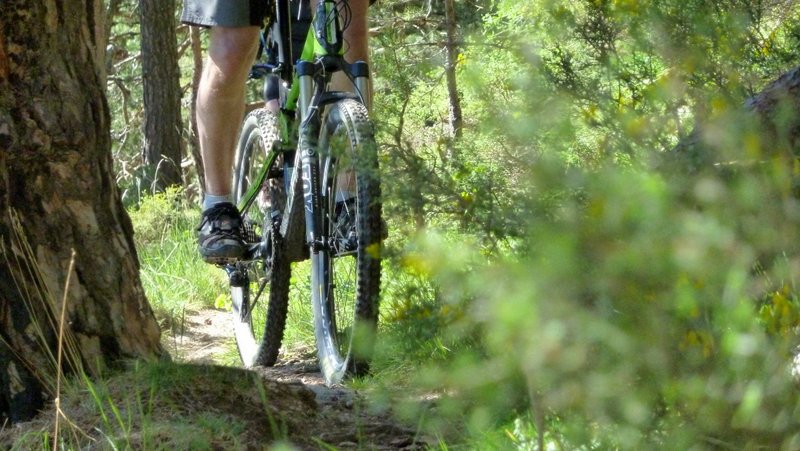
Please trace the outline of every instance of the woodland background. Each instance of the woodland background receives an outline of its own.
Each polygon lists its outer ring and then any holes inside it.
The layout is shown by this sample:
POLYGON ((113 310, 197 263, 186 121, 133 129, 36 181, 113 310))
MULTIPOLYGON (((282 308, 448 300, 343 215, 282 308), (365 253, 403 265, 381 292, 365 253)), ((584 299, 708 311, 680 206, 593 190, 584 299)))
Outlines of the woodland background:
MULTIPOLYGON (((444 446, 587 449, 800 448, 800 399, 791 372, 800 321, 799 275, 800 167, 800 2, 785 0, 643 1, 381 0, 371 8, 371 47, 385 214, 390 230, 383 276, 379 353, 372 377, 358 383, 371 388, 376 399, 406 406, 403 410, 440 436, 444 446), (417 400, 429 393, 444 395, 434 411, 427 411, 417 400)), ((190 120, 194 84, 206 41, 205 33, 178 24, 179 6, 167 1, 109 0, 106 4, 108 35, 105 66, 115 178, 133 223, 145 291, 165 334, 179 326, 182 310, 193 305, 226 306, 224 277, 194 259, 193 228, 197 219, 201 172, 190 120), (166 21, 148 30, 149 17, 166 21)), ((301 307, 294 307, 290 346, 311 343, 301 307)), ((300 280, 293 287, 293 305, 302 304, 303 288, 300 280)), ((252 86, 253 102, 261 87, 252 86)))

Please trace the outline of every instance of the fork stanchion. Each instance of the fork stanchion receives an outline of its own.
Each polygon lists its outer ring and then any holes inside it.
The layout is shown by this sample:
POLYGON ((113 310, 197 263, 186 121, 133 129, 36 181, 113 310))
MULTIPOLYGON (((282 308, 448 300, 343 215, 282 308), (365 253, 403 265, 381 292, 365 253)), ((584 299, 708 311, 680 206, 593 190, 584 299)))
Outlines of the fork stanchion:
POLYGON ((351 69, 354 82, 357 92, 362 102, 366 107, 368 111, 371 111, 372 102, 369 75, 369 68, 367 63, 363 61, 357 61, 351 65, 351 69))
POLYGON ((298 77, 299 89, 299 99, 298 101, 301 121, 306 119, 308 117, 309 109, 313 92, 313 82, 314 64, 306 61, 298 61, 296 68, 296 73, 298 77))

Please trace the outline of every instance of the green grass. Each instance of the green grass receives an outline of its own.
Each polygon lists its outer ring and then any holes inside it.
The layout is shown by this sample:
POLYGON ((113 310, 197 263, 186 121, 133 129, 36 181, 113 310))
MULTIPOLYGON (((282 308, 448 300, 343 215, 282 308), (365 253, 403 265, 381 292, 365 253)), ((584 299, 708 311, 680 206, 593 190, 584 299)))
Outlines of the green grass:
MULTIPOLYGON (((226 274, 222 270, 201 260, 197 251, 195 229, 199 221, 200 209, 187 203, 180 190, 168 190, 167 192, 144 198, 138 207, 129 212, 134 226, 134 236, 141 265, 141 278, 147 296, 163 330, 174 337, 182 335, 186 311, 207 308, 230 308, 230 296, 226 274)), ((309 287, 310 267, 308 262, 293 263, 287 326, 284 336, 284 349, 306 349, 314 345, 313 319, 309 287)), ((235 349, 231 349, 229 353, 220 357, 221 361, 235 364, 239 360, 235 349)))
MULTIPOLYGON (((448 331, 466 315, 462 306, 442 298, 439 288, 429 276, 429 260, 402 246, 394 236, 388 244, 383 270, 379 337, 371 376, 348 382, 352 387, 370 394, 375 405, 396 405, 398 413, 405 413, 409 425, 425 434, 437 436, 439 449, 528 449, 535 436, 531 421, 524 412, 516 416, 512 414, 484 429, 463 426, 468 420, 455 404, 445 407, 442 413, 426 412, 428 402, 419 400, 442 396, 435 383, 420 383, 433 374, 429 368, 445 363, 460 351, 476 344, 448 331)), ((230 296, 224 271, 201 261, 196 251, 195 228, 199 218, 199 210, 185 202, 180 191, 169 192, 145 198, 137 209, 130 212, 135 230, 135 238, 141 264, 141 277, 149 300, 164 331, 173 337, 182 336, 186 310, 215 307, 230 308, 230 296)), ((176 443, 178 447, 202 448, 214 436, 233 445, 242 425, 226 418, 211 414, 194 416, 186 422, 162 423, 152 412, 153 399, 151 394, 142 392, 139 398, 110 402, 108 394, 93 394, 95 414, 100 415, 103 431, 108 431, 110 443, 139 446, 144 439, 156 444, 169 431, 189 441, 176 443), (147 429, 132 445, 129 431, 147 429)), ((288 315, 283 344, 283 353, 314 355, 314 334, 309 285, 310 265, 308 261, 293 264, 288 315)), ((217 359, 218 363, 237 366, 240 360, 234 346, 217 359)), ((182 384, 178 379, 158 382, 182 384)), ((30 440, 42 439, 34 434, 30 440)), ((460 237, 449 237, 461 243, 460 237)))
MULTIPOLYGON (((258 376, 248 371, 227 367, 186 365, 167 362, 138 363, 124 371, 93 381, 86 377, 74 379, 64 387, 61 398, 64 417, 59 443, 60 449, 258 449, 271 443, 289 440, 288 425, 295 430, 308 414, 305 405, 296 400, 283 399, 274 389, 264 385, 258 376)), ((0 432, 0 449, 52 449, 52 415, 44 415, 31 422, 0 432)), ((304 441, 294 436, 295 443, 304 441)))
POLYGON ((284 349, 308 348, 314 346, 314 327, 313 312, 311 307, 310 276, 311 267, 309 261, 292 264, 292 273, 290 281, 289 306, 287 317, 287 324, 283 343, 284 349))
POLYGON ((227 295, 227 280, 223 271, 202 261, 198 255, 195 232, 200 216, 199 208, 189 205, 180 190, 171 189, 164 193, 144 198, 138 208, 129 211, 134 228, 134 237, 140 261, 142 285, 159 321, 164 329, 173 329, 181 324, 179 320, 187 309, 209 308, 223 304, 227 295))

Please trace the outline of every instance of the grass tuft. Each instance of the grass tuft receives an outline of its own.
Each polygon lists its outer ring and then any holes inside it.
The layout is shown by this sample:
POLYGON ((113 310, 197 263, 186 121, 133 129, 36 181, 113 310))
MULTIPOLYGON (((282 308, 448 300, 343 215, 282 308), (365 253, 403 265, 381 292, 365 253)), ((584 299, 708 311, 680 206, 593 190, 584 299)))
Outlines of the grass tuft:
MULTIPOLYGON (((241 369, 227 367, 178 364, 169 362, 147 363, 136 362, 127 370, 93 382, 87 378, 65 381, 61 405, 63 411, 71 419, 73 427, 86 432, 79 434, 62 434, 54 448, 75 449, 93 448, 114 449, 260 449, 272 442, 287 442, 291 431, 303 431, 301 423, 314 414, 315 405, 296 395, 289 394, 289 386, 263 380, 254 373, 241 369)), ((0 449, 51 449, 54 417, 40 416, 35 420, 0 432, 0 449)), ((298 437, 293 437, 293 442, 298 443, 298 437)))
POLYGON ((141 278, 144 289, 162 329, 173 331, 173 337, 179 329, 186 309, 211 308, 221 296, 227 296, 227 282, 224 272, 215 266, 204 263, 198 255, 195 230, 200 218, 200 210, 185 200, 182 189, 170 188, 166 192, 145 197, 136 209, 129 211, 135 232, 134 236, 141 265, 141 278))

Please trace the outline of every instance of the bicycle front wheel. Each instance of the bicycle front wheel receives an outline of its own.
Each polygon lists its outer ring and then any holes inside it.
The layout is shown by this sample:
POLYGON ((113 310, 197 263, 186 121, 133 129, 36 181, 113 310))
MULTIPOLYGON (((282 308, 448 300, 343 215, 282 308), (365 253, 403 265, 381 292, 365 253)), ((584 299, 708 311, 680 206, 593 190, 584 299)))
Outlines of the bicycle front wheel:
POLYGON ((381 209, 377 154, 372 125, 368 118, 366 108, 356 101, 348 99, 332 104, 323 118, 319 142, 321 186, 322 234, 327 243, 315 252, 312 247, 312 301, 315 325, 315 334, 321 371, 328 385, 338 383, 347 375, 362 375, 367 372, 377 327, 381 256, 381 209))
POLYGON ((275 113, 262 109, 252 112, 246 117, 238 145, 235 160, 233 190, 243 221, 243 238, 248 248, 248 257, 226 268, 230 275, 234 332, 241 359, 245 367, 275 365, 283 336, 287 316, 290 266, 283 252, 283 243, 279 232, 281 219, 286 200, 285 184, 283 178, 283 157, 277 149, 279 136, 278 119, 275 113))

